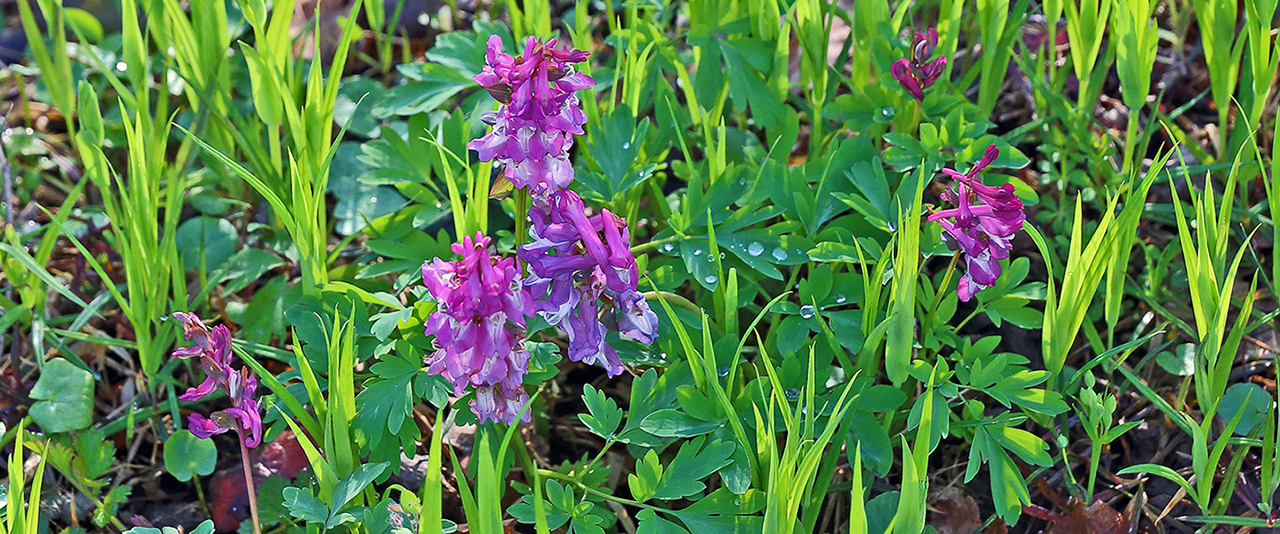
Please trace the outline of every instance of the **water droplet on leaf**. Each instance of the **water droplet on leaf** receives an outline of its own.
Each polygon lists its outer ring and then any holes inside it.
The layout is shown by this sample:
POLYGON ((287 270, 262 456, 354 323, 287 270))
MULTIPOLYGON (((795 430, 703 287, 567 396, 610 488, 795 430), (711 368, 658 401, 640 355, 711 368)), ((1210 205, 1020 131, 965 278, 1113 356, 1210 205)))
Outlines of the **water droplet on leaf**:
POLYGON ((669 253, 673 252, 675 246, 671 243, 667 243, 662 246, 662 250, 665 252, 669 253))
POLYGON ((835 298, 835 302, 838 304, 842 304, 846 302, 847 298, 842 294, 837 294, 835 298))
POLYGON ((708 284, 715 284, 718 280, 717 276, 715 275, 707 275, 704 279, 704 281, 708 284))
POLYGON ((772 255, 777 261, 783 261, 787 259, 788 255, 787 251, 780 247, 773 250, 772 255))
POLYGON ((758 256, 762 254, 764 250, 764 248, 762 244, 758 242, 751 242, 747 247, 748 254, 754 257, 758 256))
POLYGON ((800 313, 801 317, 805 319, 809 319, 813 318, 816 312, 814 305, 810 304, 807 304, 800 307, 800 313))
POLYGON ((631 145, 632 144, 628 141, 626 142, 624 142, 622 146, 623 149, 626 150, 630 149, 631 145))

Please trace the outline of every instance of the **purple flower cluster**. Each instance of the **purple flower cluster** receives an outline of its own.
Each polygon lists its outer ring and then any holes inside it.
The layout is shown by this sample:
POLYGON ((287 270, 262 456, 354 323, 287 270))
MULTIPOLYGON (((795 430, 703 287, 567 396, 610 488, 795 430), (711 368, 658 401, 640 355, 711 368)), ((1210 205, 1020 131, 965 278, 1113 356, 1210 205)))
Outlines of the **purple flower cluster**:
POLYGON ((947 63, 947 57, 941 57, 931 60, 938 42, 938 35, 935 29, 930 28, 926 33, 916 32, 915 34, 910 58, 902 58, 894 62, 891 67, 891 73, 904 89, 911 93, 918 100, 923 100, 924 96, 923 92, 940 78, 944 71, 947 63))
MULTIPOLYGON (((478 233, 473 240, 469 235, 451 248, 463 259, 448 263, 438 258, 422 267, 423 281, 439 306, 426 323, 426 335, 435 335, 436 352, 427 359, 430 373, 443 376, 451 382, 457 395, 463 395, 468 385, 475 387, 475 399, 469 405, 482 423, 488 420, 512 423, 528 400, 522 384, 529 358, 525 345, 525 317, 533 315, 533 301, 521 278, 514 258, 491 257, 487 248, 490 239, 478 233)), ((526 412, 522 420, 528 421, 530 415, 526 412)))
POLYGON ((254 397, 258 382, 246 367, 237 372, 231 368, 231 344, 230 333, 226 326, 218 325, 211 331, 195 314, 179 312, 172 315, 182 322, 186 341, 195 341, 195 345, 177 349, 171 354, 175 357, 188 358, 198 357, 207 377, 200 385, 189 389, 178 398, 182 401, 196 401, 204 398, 217 389, 224 391, 232 401, 232 407, 214 412, 208 418, 195 412, 189 416, 189 426, 192 433, 202 439, 234 430, 240 437, 244 445, 250 448, 256 447, 262 440, 262 424, 259 405, 254 397))
POLYGON ((606 322, 625 337, 650 345, 656 337, 657 318, 637 289, 638 275, 635 259, 630 250, 630 237, 625 221, 607 210, 588 217, 582 199, 569 189, 554 192, 546 198, 536 198, 530 213, 533 241, 520 248, 519 256, 532 270, 528 282, 534 295, 545 296, 537 302, 537 310, 551 325, 559 325, 569 336, 569 359, 600 365, 613 377, 624 369, 615 350, 605 342, 606 322), (601 320, 601 303, 606 297, 612 304, 611 313, 601 320))
POLYGON ((487 50, 487 66, 474 79, 502 104, 498 112, 486 113, 483 120, 494 127, 488 134, 467 144, 482 160, 502 162, 505 176, 515 188, 527 190, 531 199, 531 243, 521 246, 517 256, 532 272, 524 278, 515 258, 492 258, 487 249, 490 240, 479 233, 452 247, 463 259, 454 263, 437 260, 423 266, 423 280, 440 306, 427 322, 426 333, 435 336, 436 352, 428 358, 429 372, 447 377, 459 396, 471 385, 477 392, 471 407, 481 421, 512 423, 529 399, 522 385, 530 356, 525 348, 525 318, 538 313, 569 335, 569 359, 602 365, 611 377, 622 372, 623 366, 615 350, 606 343, 605 334, 611 329, 639 342, 652 343, 656 335, 657 318, 637 289, 638 274, 625 221, 607 210, 589 216, 580 197, 567 189, 575 176, 567 154, 586 121, 575 92, 596 85, 590 77, 573 71, 571 64, 587 60, 587 52, 557 49, 555 39, 544 44, 531 37, 525 44, 524 54, 515 58, 502 52, 502 40, 491 36, 487 50))
POLYGON ((1011 250, 1011 239, 1025 219, 1022 203, 1014 193, 1013 185, 1007 183, 999 187, 985 185, 978 179, 979 173, 998 157, 999 150, 994 145, 987 148, 983 158, 965 175, 946 168, 942 171, 956 180, 956 189, 943 191, 942 199, 957 206, 931 214, 928 219, 939 223, 945 231, 943 237, 949 247, 962 253, 965 264, 965 275, 960 279, 957 290, 960 300, 969 301, 975 293, 994 284, 1001 272, 999 260, 1008 258, 1011 250))
POLYGON ((502 40, 492 35, 487 44, 487 64, 474 79, 503 105, 497 112, 487 113, 482 120, 494 127, 488 134, 469 143, 468 148, 477 151, 482 161, 498 160, 503 163, 506 178, 517 188, 528 188, 532 194, 542 194, 567 187, 574 177, 568 154, 575 135, 582 134, 586 117, 579 107, 576 91, 594 86, 595 82, 591 77, 574 71, 571 64, 585 61, 589 53, 572 49, 558 51, 555 38, 543 45, 531 36, 526 42, 524 54, 514 58, 502 52, 502 40))

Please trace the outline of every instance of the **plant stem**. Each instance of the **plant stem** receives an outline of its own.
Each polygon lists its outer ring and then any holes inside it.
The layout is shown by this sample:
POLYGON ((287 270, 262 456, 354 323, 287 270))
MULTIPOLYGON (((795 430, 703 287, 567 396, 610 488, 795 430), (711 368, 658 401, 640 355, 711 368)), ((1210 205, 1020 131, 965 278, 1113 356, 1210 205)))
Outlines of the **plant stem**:
POLYGON ((518 459, 534 494, 533 502, 535 510, 535 529, 540 534, 549 533, 542 495, 542 483, 535 463, 528 449, 528 444, 526 440, 520 439, 521 444, 514 448, 518 459))
MULTIPOLYGON (((703 310, 694 303, 684 297, 668 291, 652 291, 643 293, 646 300, 662 299, 669 303, 686 310, 692 313, 696 316, 701 316, 703 310)), ((716 336, 723 336, 724 332, 721 327, 713 323, 709 325, 716 336)))
POLYGON ((261 530, 257 505, 256 500, 256 490, 249 459, 249 454, 248 447, 245 445, 243 431, 238 431, 238 440, 240 445, 242 456, 242 460, 252 522, 255 534, 262 534, 261 530))
POLYGON ((210 507, 208 503, 198 474, 193 473, 192 478, 201 507, 204 512, 212 516, 210 507))
POLYGON ((538 469, 537 473, 542 477, 554 479, 570 484, 587 493, 622 504, 647 509, 666 514, 672 514, 671 510, 650 505, 637 501, 620 497, 600 491, 584 484, 573 477, 554 471, 543 469, 538 469))
POLYGON ((934 298, 928 310, 930 317, 936 311, 941 302, 944 289, 948 288, 951 280, 955 272, 960 255, 956 254, 952 258, 942 281, 940 285, 935 290, 934 298))
POLYGON ((1090 455, 1089 476, 1085 490, 1087 502, 1092 503, 1098 467, 1100 460, 1102 442, 1098 441, 1093 441, 1091 445, 1090 455))
POLYGON ((666 238, 649 241, 635 245, 631 249, 632 254, 638 254, 658 247, 667 243, 671 243, 685 239, 685 237, 681 235, 677 235, 666 238))
MULTIPOLYGON (((0 144, 0 172, 3 178, 3 197, 0 203, 5 205, 5 225, 9 228, 13 228, 15 218, 13 214, 16 210, 10 164, 3 149, 4 145, 0 144)), ((17 336, 15 335, 12 349, 10 353, 10 370, 19 374, 20 356, 17 349, 17 336)), ((5 331, 0 329, 0 353, 4 350, 5 331)), ((5 299, 12 300, 13 295, 13 287, 5 289, 5 299)), ((0 119, 0 132, 7 130, 7 121, 0 119)), ((13 328, 16 333, 18 328, 15 322, 13 328)))
POLYGON ((515 238, 517 247, 525 244, 528 236, 527 225, 528 213, 530 198, 527 190, 523 189, 516 190, 515 205, 515 238))

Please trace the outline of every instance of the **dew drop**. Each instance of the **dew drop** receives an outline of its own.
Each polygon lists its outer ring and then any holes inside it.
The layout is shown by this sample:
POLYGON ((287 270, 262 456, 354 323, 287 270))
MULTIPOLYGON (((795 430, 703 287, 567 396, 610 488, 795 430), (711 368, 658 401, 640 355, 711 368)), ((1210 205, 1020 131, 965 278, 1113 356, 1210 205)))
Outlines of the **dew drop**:
POLYGON ((707 275, 704 279, 704 281, 708 284, 715 284, 718 280, 717 276, 715 275, 707 275))
POLYGON ((777 261, 783 261, 787 259, 788 255, 787 251, 780 247, 773 250, 772 255, 777 261))
POLYGON ((717 372, 720 377, 725 377, 729 375, 730 370, 728 366, 723 366, 718 368, 717 372))
POLYGON ((784 391, 784 395, 789 399, 797 399, 800 395, 800 390, 796 388, 789 388, 784 391))
POLYGON ((667 243, 662 246, 662 250, 665 252, 669 253, 673 252, 675 247, 672 243, 667 243))
POLYGON ((622 146, 623 150, 627 150, 630 149, 631 145, 632 144, 628 141, 626 142, 624 142, 622 146))
POLYGON ((838 304, 842 304, 846 302, 847 298, 842 294, 837 294, 835 298, 835 302, 838 304))
POLYGON ((800 314, 803 319, 809 319, 813 318, 816 312, 814 305, 810 304, 807 304, 800 307, 800 314))
POLYGON ((726 257, 726 253, 722 252, 719 254, 719 258, 723 261, 726 257))
POLYGON ((704 252, 700 249, 695 249, 693 253, 694 256, 699 256, 704 252))
POLYGON ((736 498, 734 501, 735 506, 739 506, 742 505, 742 501, 741 498, 736 498))
POLYGON ((748 254, 754 257, 760 256, 763 252, 764 248, 762 244, 758 242, 752 242, 748 245, 747 250, 748 254))

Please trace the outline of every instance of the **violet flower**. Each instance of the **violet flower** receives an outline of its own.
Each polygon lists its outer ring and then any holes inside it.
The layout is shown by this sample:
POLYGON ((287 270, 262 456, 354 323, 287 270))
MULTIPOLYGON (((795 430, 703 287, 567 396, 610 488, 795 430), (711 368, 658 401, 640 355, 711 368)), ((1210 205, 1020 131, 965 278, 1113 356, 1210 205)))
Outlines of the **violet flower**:
POLYGON ((543 44, 531 36, 526 42, 523 55, 514 58, 502 52, 502 40, 492 35, 487 42, 487 64, 474 79, 502 104, 498 111, 485 114, 481 119, 494 127, 488 134, 469 143, 468 148, 476 151, 482 161, 497 160, 503 164, 505 176, 516 188, 528 188, 533 195, 542 195, 567 187, 573 179, 573 169, 568 159, 568 152, 573 143, 573 135, 582 134, 586 118, 580 107, 575 91, 596 85, 591 77, 574 71, 571 64, 586 61, 589 53, 572 49, 559 50, 555 38, 543 44))
POLYGON ((184 359, 198 357, 207 377, 199 386, 189 389, 178 398, 183 401, 195 401, 203 399, 217 389, 224 391, 231 400, 233 407, 214 412, 208 418, 195 412, 189 416, 189 426, 192 433, 203 440, 229 431, 236 431, 246 447, 252 448, 260 444, 262 437, 262 424, 259 404, 254 397, 258 383, 256 377, 252 376, 247 368, 241 368, 239 373, 231 368, 231 344, 230 333, 226 326, 218 325, 211 331, 195 314, 179 312, 172 315, 183 323, 185 340, 195 341, 195 345, 176 349, 171 355, 184 359))
POLYGON ((560 326, 569 337, 569 356, 571 360, 601 365, 610 377, 622 373, 623 366, 615 350, 605 340, 606 330, 613 329, 625 337, 650 345, 657 336, 657 318, 637 289, 638 275, 635 259, 630 250, 630 237, 625 221, 607 210, 588 217, 582 201, 571 189, 553 192, 545 199, 536 199, 530 211, 532 241, 520 248, 518 255, 533 271, 527 280, 531 292, 538 297, 537 310, 550 324, 560 326), (602 319, 601 312, 606 298, 611 309, 602 319))
POLYGON ((943 200, 956 204, 955 208, 938 211, 927 218, 931 221, 937 221, 944 230, 943 238, 950 248, 961 252, 966 272, 959 281, 957 291, 960 299, 967 302, 979 291, 993 285, 1001 273, 999 260, 1008 258, 1011 251, 1011 239, 1025 219, 1022 203, 1014 193, 1012 183, 996 187, 985 185, 978 180, 979 173, 993 162, 998 155, 998 149, 993 145, 988 147, 983 158, 965 175, 946 168, 942 171, 956 180, 956 189, 944 191, 943 200))
MULTIPOLYGON (((521 279, 515 259, 491 257, 487 248, 491 240, 478 232, 473 240, 469 235, 451 248, 463 258, 457 261, 448 263, 438 258, 422 267, 423 280, 438 306, 426 322, 426 334, 434 337, 435 352, 426 359, 429 373, 443 376, 451 382, 457 395, 463 395, 468 385, 475 388, 475 399, 469 404, 481 423, 491 420, 511 424, 529 399, 523 388, 523 379, 527 371, 529 355, 525 347, 525 317, 534 314, 533 300, 521 279)), ((530 415, 526 412, 521 420, 530 421, 530 415)))
POLYGON ((944 72, 947 61, 947 57, 941 57, 931 60, 938 42, 938 35, 935 29, 930 28, 926 33, 916 32, 915 34, 910 58, 902 58, 894 62, 891 67, 891 73, 904 89, 911 93, 918 100, 923 100, 924 96, 923 92, 940 78, 944 72))

